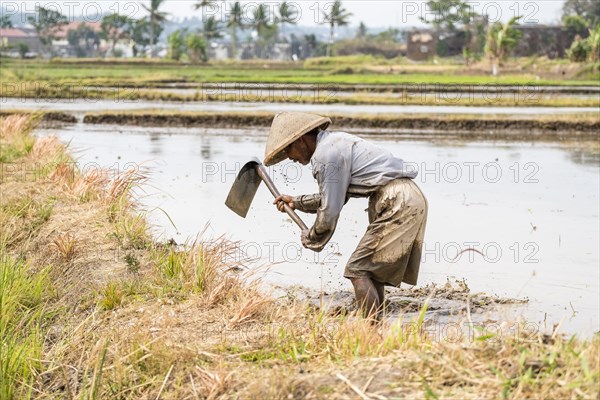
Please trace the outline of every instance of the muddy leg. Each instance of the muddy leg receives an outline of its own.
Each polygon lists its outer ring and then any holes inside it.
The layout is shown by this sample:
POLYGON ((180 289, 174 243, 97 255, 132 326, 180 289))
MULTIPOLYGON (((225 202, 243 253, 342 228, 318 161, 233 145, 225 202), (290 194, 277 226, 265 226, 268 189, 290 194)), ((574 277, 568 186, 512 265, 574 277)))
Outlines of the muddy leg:
POLYGON ((372 318, 375 320, 379 319, 380 302, 378 293, 373 281, 368 278, 350 278, 354 288, 357 302, 359 305, 365 318, 372 318))
POLYGON ((377 281, 373 280, 373 283, 376 289, 379 301, 380 306, 382 313, 385 308, 385 302, 384 304, 385 298, 385 286, 384 284, 377 281))

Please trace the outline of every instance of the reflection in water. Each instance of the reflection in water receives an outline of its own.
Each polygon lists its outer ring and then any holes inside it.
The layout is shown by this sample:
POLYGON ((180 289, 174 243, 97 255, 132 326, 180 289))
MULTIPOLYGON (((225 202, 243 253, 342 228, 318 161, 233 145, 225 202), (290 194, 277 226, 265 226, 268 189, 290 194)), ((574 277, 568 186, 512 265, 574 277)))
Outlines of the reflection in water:
POLYGON ((150 153, 154 156, 158 156, 162 155, 162 144, 161 142, 162 136, 160 133, 156 132, 151 132, 149 136, 150 142, 150 153))
POLYGON ((212 160, 211 149, 211 141, 209 138, 203 137, 201 140, 201 155, 204 159, 208 160, 212 160))
MULTIPOLYGON (((583 141, 575 142, 563 142, 559 143, 547 142, 534 142, 522 141, 517 143, 502 141, 500 140, 490 144, 492 147, 496 145, 515 150, 510 156, 513 159, 520 158, 519 152, 528 147, 550 146, 555 145, 566 152, 571 160, 576 164, 586 166, 593 166, 600 167, 600 142, 583 141)), ((469 142, 458 140, 451 138, 445 138, 441 139, 434 139, 429 142, 442 149, 450 149, 450 153, 454 151, 459 151, 473 145, 474 142, 469 142)), ((405 137, 401 140, 407 140, 405 137)))
POLYGON ((580 165, 600 167, 600 144, 597 142, 592 142, 588 143, 568 143, 562 146, 569 154, 572 161, 576 164, 580 165))

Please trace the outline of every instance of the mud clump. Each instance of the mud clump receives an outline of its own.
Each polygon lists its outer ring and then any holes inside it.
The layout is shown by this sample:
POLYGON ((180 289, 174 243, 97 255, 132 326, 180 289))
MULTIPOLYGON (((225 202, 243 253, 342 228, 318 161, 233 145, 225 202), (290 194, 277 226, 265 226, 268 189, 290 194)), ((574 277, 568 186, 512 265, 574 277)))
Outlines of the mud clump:
MULTIPOLYGON (((485 293, 472 293, 466 282, 457 280, 453 281, 448 280, 445 284, 441 285, 433 283, 417 288, 386 288, 386 314, 392 318, 404 315, 409 317, 418 314, 427 303, 426 315, 434 318, 462 314, 469 312, 475 314, 482 314, 495 311, 498 306, 509 305, 517 306, 527 303, 528 299, 503 298, 485 293)), ((290 288, 276 288, 285 292, 284 298, 292 298, 296 300, 305 300, 317 308, 323 308, 333 315, 350 313, 357 310, 354 294, 350 291, 320 292, 305 288, 295 286, 290 288)))

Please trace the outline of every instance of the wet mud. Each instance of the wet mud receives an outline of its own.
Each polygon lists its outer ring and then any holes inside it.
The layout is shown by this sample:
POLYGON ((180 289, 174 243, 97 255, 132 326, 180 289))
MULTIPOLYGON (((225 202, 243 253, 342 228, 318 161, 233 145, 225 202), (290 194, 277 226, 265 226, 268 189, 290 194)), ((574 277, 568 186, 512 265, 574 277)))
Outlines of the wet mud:
MULTIPOLYGON (((473 293, 464 280, 449 280, 443 285, 431 283, 421 287, 401 288, 386 287, 385 313, 387 317, 393 319, 401 317, 408 320, 418 315, 426 305, 426 316, 434 320, 457 316, 475 315, 475 319, 489 318, 490 314, 498 312, 500 307, 512 307, 516 309, 528 303, 528 298, 505 298, 481 292, 473 293)), ((298 286, 287 287, 275 286, 276 292, 280 299, 307 301, 316 308, 324 310, 331 315, 349 314, 358 310, 353 292, 344 290, 339 291, 321 292, 298 286)))
MULTIPOLYGON (((333 122, 332 129, 349 130, 360 130, 365 134, 382 134, 399 133, 411 137, 449 137, 468 140, 509 140, 513 141, 526 140, 562 141, 569 140, 597 140, 600 129, 600 119, 535 119, 529 118, 454 116, 411 117, 388 115, 363 116, 359 115, 331 115, 333 122)), ((116 112, 86 113, 82 119, 85 124, 121 125, 147 127, 171 127, 236 129, 257 128, 268 129, 272 121, 273 113, 267 112, 239 113, 231 112, 203 113, 147 112, 116 112)), ((45 124, 60 123, 77 123, 78 117, 72 113, 59 111, 11 110, 2 110, 0 115, 43 113, 43 120, 45 124)))
MULTIPOLYGON (((545 140, 596 139, 600 126, 600 120, 553 120, 547 119, 465 118, 420 117, 416 118, 392 116, 354 116, 332 115, 334 129, 394 130, 407 132, 414 131, 422 135, 424 129, 433 134, 437 132, 466 139, 493 140, 507 139, 512 140, 532 139, 545 140)), ((222 128, 268 128, 272 121, 273 113, 183 113, 179 114, 150 112, 126 113, 112 112, 110 113, 86 114, 82 122, 88 124, 104 124, 148 126, 211 127, 218 126, 222 128)))

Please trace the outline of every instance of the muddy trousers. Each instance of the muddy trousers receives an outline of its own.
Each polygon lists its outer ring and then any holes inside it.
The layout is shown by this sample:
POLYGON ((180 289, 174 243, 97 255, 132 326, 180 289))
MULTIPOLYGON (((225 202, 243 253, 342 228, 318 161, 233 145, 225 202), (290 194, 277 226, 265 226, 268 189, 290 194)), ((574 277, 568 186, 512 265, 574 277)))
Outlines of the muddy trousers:
POLYGON ((427 217, 428 205, 426 198, 413 180, 406 178, 402 178, 390 182, 370 196, 368 209, 369 225, 362 239, 350 258, 344 272, 345 278, 368 278, 380 284, 399 287, 402 282, 412 285, 417 284, 427 217))

